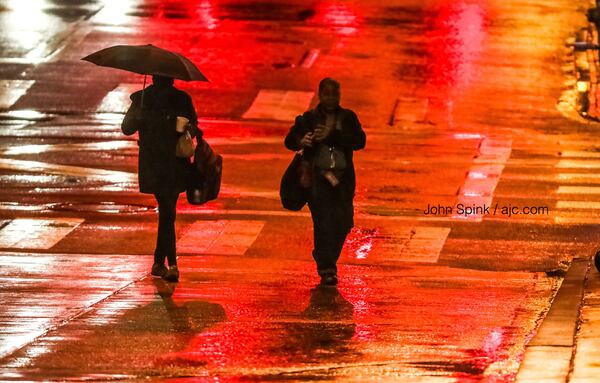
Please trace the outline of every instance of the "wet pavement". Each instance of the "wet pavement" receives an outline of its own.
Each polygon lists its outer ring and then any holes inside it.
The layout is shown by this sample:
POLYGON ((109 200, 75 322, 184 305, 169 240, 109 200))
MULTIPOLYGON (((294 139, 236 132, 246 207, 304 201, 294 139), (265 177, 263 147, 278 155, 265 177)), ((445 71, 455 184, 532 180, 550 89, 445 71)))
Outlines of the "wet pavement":
POLYGON ((600 239, 600 165, 598 125, 567 112, 565 91, 577 85, 571 69, 573 52, 564 46, 585 23, 586 1, 534 1, 392 0, 383 2, 281 1, 277 2, 152 0, 2 0, 0 12, 0 238, 0 381, 133 381, 222 382, 263 381, 507 382, 596 381, 598 273, 588 265, 600 239), (141 76, 94 66, 79 59, 100 48, 118 44, 153 44, 185 54, 198 64, 211 83, 176 83, 192 95, 206 139, 225 158, 221 198, 198 208, 180 198, 176 225, 181 281, 174 285, 149 276, 156 231, 155 201, 137 192, 137 146, 134 137, 122 136, 119 126, 131 92, 141 88, 141 76), (367 133, 367 148, 354 156, 357 169, 356 224, 342 253, 339 288, 320 288, 311 257, 312 237, 309 213, 282 210, 278 195, 279 180, 292 155, 282 144, 294 116, 314 104, 317 82, 327 75, 342 83, 342 104, 356 111, 367 133), (465 213, 459 206, 490 208, 465 213), (429 206, 440 210, 426 215, 429 206))

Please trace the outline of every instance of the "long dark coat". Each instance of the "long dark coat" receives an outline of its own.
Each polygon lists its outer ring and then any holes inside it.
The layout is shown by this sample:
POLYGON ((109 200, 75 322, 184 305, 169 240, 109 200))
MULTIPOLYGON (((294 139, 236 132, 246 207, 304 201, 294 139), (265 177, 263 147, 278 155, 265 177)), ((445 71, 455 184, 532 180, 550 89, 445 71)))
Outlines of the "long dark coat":
POLYGON ((202 135, 197 128, 197 117, 190 95, 172 86, 162 86, 150 85, 144 92, 144 104, 141 109, 142 91, 135 92, 131 96, 132 103, 120 127, 125 135, 131 135, 139 131, 139 151, 138 176, 140 192, 151 194, 178 194, 186 190, 186 182, 189 169, 189 159, 175 157, 175 148, 181 133, 176 132, 175 128, 177 115, 188 118, 192 126, 191 132, 192 136, 202 135))
MULTIPOLYGON (((354 226, 353 213, 354 213, 353 202, 355 191, 356 179, 353 161, 353 151, 363 149, 366 144, 366 136, 356 115, 352 110, 338 107, 336 111, 340 129, 335 129, 323 143, 343 150, 347 162, 347 166, 340 180, 340 184, 334 189, 313 165, 312 170, 312 184, 309 204, 316 226, 322 226, 324 230, 338 229, 346 232, 354 226)), ((291 128, 285 139, 285 145, 289 150, 296 151, 301 150, 300 141, 306 133, 314 131, 318 124, 325 124, 326 115, 318 105, 316 108, 296 117, 295 123, 291 128)), ((304 156, 311 161, 314 156, 317 147, 304 149, 304 156)))

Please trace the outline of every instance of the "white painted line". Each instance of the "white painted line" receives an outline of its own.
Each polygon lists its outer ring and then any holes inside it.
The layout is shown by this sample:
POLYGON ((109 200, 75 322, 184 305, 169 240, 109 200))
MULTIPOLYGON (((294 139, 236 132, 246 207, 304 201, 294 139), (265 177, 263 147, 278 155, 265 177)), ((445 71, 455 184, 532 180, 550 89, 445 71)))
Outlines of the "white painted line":
POLYGON ((103 151, 129 149, 137 149, 137 144, 135 141, 127 140, 118 141, 117 139, 112 141, 84 143, 75 144, 73 143, 63 144, 51 144, 29 145, 24 145, 10 146, 8 149, 0 150, 0 155, 11 155, 34 154, 53 152, 76 151, 103 151))
POLYGON ((242 118, 249 119, 264 119, 286 121, 294 121, 295 117, 301 114, 307 110, 315 92, 274 90, 263 90, 259 92, 252 105, 244 114, 242 118))
POLYGON ((73 176, 79 176, 98 179, 115 183, 137 182, 137 175, 132 173, 117 171, 84 167, 52 164, 35 161, 16 160, 12 159, 0 158, 0 169, 16 171, 21 171, 39 173, 46 173, 73 176))
POLYGON ((424 227, 418 226, 412 227, 396 228, 383 232, 381 236, 376 238, 374 246, 378 248, 377 256, 389 261, 398 262, 436 263, 450 231, 450 228, 438 227, 424 227))
POLYGON ((566 150, 562 151, 561 157, 566 157, 585 158, 600 158, 600 153, 598 152, 583 151, 569 150, 566 150))
POLYGON ((407 121, 414 122, 421 121, 425 120, 426 115, 428 106, 428 98, 402 97, 398 99, 398 103, 394 115, 394 121, 407 121))
POLYGON ((72 231, 84 221, 83 219, 71 218, 60 218, 56 219, 16 219, 0 230, 0 248, 31 249, 49 249, 57 243, 72 231))
POLYGON ((579 209, 596 210, 600 210, 600 202, 590 201, 558 201, 555 208, 562 209, 579 209))
POLYGON ((198 221, 191 225, 183 236, 178 242, 178 251, 183 253, 206 254, 229 255, 244 255, 257 238, 265 225, 265 221, 218 220, 220 221, 198 221))
POLYGON ((128 109, 131 103, 130 96, 133 93, 142 89, 143 87, 143 83, 122 83, 107 94, 101 102, 97 109, 97 112, 102 113, 125 113, 128 109))
POLYGON ((405 261, 429 263, 437 263, 441 252, 444 246, 451 229, 450 228, 436 227, 415 227, 414 229, 415 233, 409 241, 402 255, 402 260, 405 261))
POLYGON ((600 168, 600 161, 596 160, 572 160, 562 159, 556 164, 556 168, 568 168, 591 169, 596 169, 600 168))
POLYGON ((498 164, 475 164, 469 169, 469 173, 481 174, 485 174, 487 178, 488 177, 499 177, 502 173, 504 169, 504 165, 498 164))
POLYGON ((512 140, 493 139, 485 137, 479 146, 477 155, 474 159, 474 164, 468 172, 464 183, 459 192, 456 206, 463 205, 462 212, 457 211, 452 215, 452 219, 456 220, 478 222, 482 221, 485 207, 490 207, 493 200, 493 194, 496 188, 505 165, 509 158, 512 150, 512 140), (472 211, 466 209, 471 207, 472 211))
POLYGON ((600 218, 582 217, 563 216, 559 214, 554 217, 554 223, 557 224, 592 224, 597 225, 595 224, 600 224, 600 218))
POLYGON ((594 173, 561 173, 556 176, 557 181, 567 181, 565 182, 573 181, 577 181, 579 182, 587 180, 591 180, 592 182, 596 181, 600 181, 600 174, 594 173))
POLYGON ((559 186, 557 192, 559 194, 600 194, 600 187, 588 186, 559 186))
POLYGON ((0 109, 9 109, 18 99, 24 95, 35 82, 36 81, 30 80, 0 80, 0 109))
POLYGON ((318 57, 321 50, 317 49, 311 49, 308 53, 306 57, 303 61, 301 67, 306 69, 311 68, 314 63, 318 57))

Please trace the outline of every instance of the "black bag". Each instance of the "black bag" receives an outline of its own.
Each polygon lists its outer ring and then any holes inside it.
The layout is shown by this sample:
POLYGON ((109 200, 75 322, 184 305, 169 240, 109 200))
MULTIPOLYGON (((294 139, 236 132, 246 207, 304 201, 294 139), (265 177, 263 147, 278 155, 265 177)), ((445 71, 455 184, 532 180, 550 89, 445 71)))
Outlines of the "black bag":
POLYGON ((215 153, 203 138, 200 143, 196 146, 193 163, 190 163, 187 187, 186 191, 187 202, 193 205, 201 205, 218 197, 220 189, 222 174, 222 156, 215 153))
POLYGON ((280 197, 282 205, 285 209, 293 211, 300 211, 308 201, 308 194, 310 189, 302 185, 302 180, 306 179, 307 174, 306 173, 311 169, 306 166, 306 161, 300 153, 297 153, 292 160, 282 177, 280 185, 280 197))

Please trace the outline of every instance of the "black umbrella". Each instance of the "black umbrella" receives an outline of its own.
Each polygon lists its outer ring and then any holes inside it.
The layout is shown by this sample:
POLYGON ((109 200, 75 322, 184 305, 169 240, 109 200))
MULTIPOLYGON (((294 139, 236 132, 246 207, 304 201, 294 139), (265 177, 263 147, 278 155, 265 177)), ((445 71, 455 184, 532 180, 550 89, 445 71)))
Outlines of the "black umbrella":
POLYGON ((208 80, 190 60, 180 54, 173 52, 149 44, 147 45, 119 45, 103 49, 81 59, 88 61, 100 66, 109 67, 128 71, 144 75, 144 89, 146 82, 146 75, 159 75, 187 81, 204 81, 208 82, 208 80))

